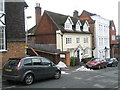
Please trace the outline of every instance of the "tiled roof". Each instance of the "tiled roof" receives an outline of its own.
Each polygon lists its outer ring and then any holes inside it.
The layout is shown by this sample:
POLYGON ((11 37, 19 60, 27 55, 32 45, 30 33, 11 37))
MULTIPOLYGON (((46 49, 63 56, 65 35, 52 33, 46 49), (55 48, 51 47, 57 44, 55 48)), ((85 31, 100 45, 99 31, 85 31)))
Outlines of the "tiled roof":
POLYGON ((97 15, 92 13, 91 13, 85 10, 82 11, 88 13, 89 17, 90 16, 97 15))
MULTIPOLYGON (((65 15, 52 12, 45 10, 45 11, 53 21, 61 31, 66 32, 70 32, 72 31, 66 31, 64 28, 64 24, 68 17, 70 17, 72 20, 74 24, 73 27, 73 31, 71 32, 74 32, 74 30, 76 34, 77 33, 76 30, 75 31, 75 26, 78 20, 81 20, 79 18, 70 16, 69 15, 65 15)), ((85 20, 83 20, 79 22, 83 23, 82 24, 82 26, 84 22, 85 24, 85 20)), ((81 32, 83 32, 82 30, 81 32)), ((79 30, 79 32, 80 32, 80 31, 79 30)), ((89 32, 88 31, 88 33, 89 33, 89 32)))

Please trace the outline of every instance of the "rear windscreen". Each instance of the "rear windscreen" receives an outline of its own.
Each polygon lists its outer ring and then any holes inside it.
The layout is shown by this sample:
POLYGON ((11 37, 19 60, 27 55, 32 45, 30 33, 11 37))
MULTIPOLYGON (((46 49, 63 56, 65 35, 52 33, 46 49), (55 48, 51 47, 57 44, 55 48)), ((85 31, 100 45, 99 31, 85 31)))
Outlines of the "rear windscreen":
POLYGON ((16 66, 19 64, 20 59, 15 59, 11 60, 12 59, 8 60, 7 64, 6 62, 7 65, 16 66))

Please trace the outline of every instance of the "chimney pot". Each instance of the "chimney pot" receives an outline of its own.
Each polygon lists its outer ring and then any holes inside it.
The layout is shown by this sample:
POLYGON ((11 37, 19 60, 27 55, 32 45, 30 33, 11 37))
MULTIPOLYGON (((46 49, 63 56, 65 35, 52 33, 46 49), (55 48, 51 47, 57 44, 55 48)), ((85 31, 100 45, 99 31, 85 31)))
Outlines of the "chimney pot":
POLYGON ((78 13, 79 13, 76 9, 73 13, 73 17, 78 17, 78 13))
POLYGON ((40 7, 40 3, 36 3, 36 7, 40 7))

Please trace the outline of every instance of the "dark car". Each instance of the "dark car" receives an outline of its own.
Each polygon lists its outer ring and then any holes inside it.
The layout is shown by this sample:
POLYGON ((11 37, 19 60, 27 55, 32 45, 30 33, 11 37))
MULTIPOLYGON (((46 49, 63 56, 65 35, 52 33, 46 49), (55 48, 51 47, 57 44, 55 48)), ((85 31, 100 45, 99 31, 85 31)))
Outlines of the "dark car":
POLYGON ((3 78, 9 81, 19 81, 24 82, 24 84, 28 85, 32 84, 35 80, 48 78, 52 78, 52 77, 56 79, 59 79, 61 76, 61 70, 59 68, 58 69, 54 63, 47 59, 42 57, 40 57, 34 56, 36 57, 31 57, 15 58, 10 58, 4 66, 3 71, 3 78))
POLYGON ((106 58, 106 60, 108 64, 108 66, 113 66, 111 67, 116 66, 118 65, 118 60, 115 58, 106 58))
POLYGON ((95 58, 92 59, 86 63, 86 67, 89 68, 95 69, 95 68, 99 69, 105 67, 106 68, 107 67, 107 63, 105 59, 95 58))

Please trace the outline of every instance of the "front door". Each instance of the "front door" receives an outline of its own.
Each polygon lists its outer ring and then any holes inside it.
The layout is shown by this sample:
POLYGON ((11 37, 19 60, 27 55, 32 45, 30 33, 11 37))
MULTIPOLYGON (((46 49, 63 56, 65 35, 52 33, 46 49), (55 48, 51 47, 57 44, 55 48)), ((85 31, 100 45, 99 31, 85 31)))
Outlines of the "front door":
POLYGON ((81 53, 79 49, 77 52, 77 59, 78 57, 81 63, 81 53))
POLYGON ((77 58, 80 58, 80 51, 78 49, 77 54, 77 58))

